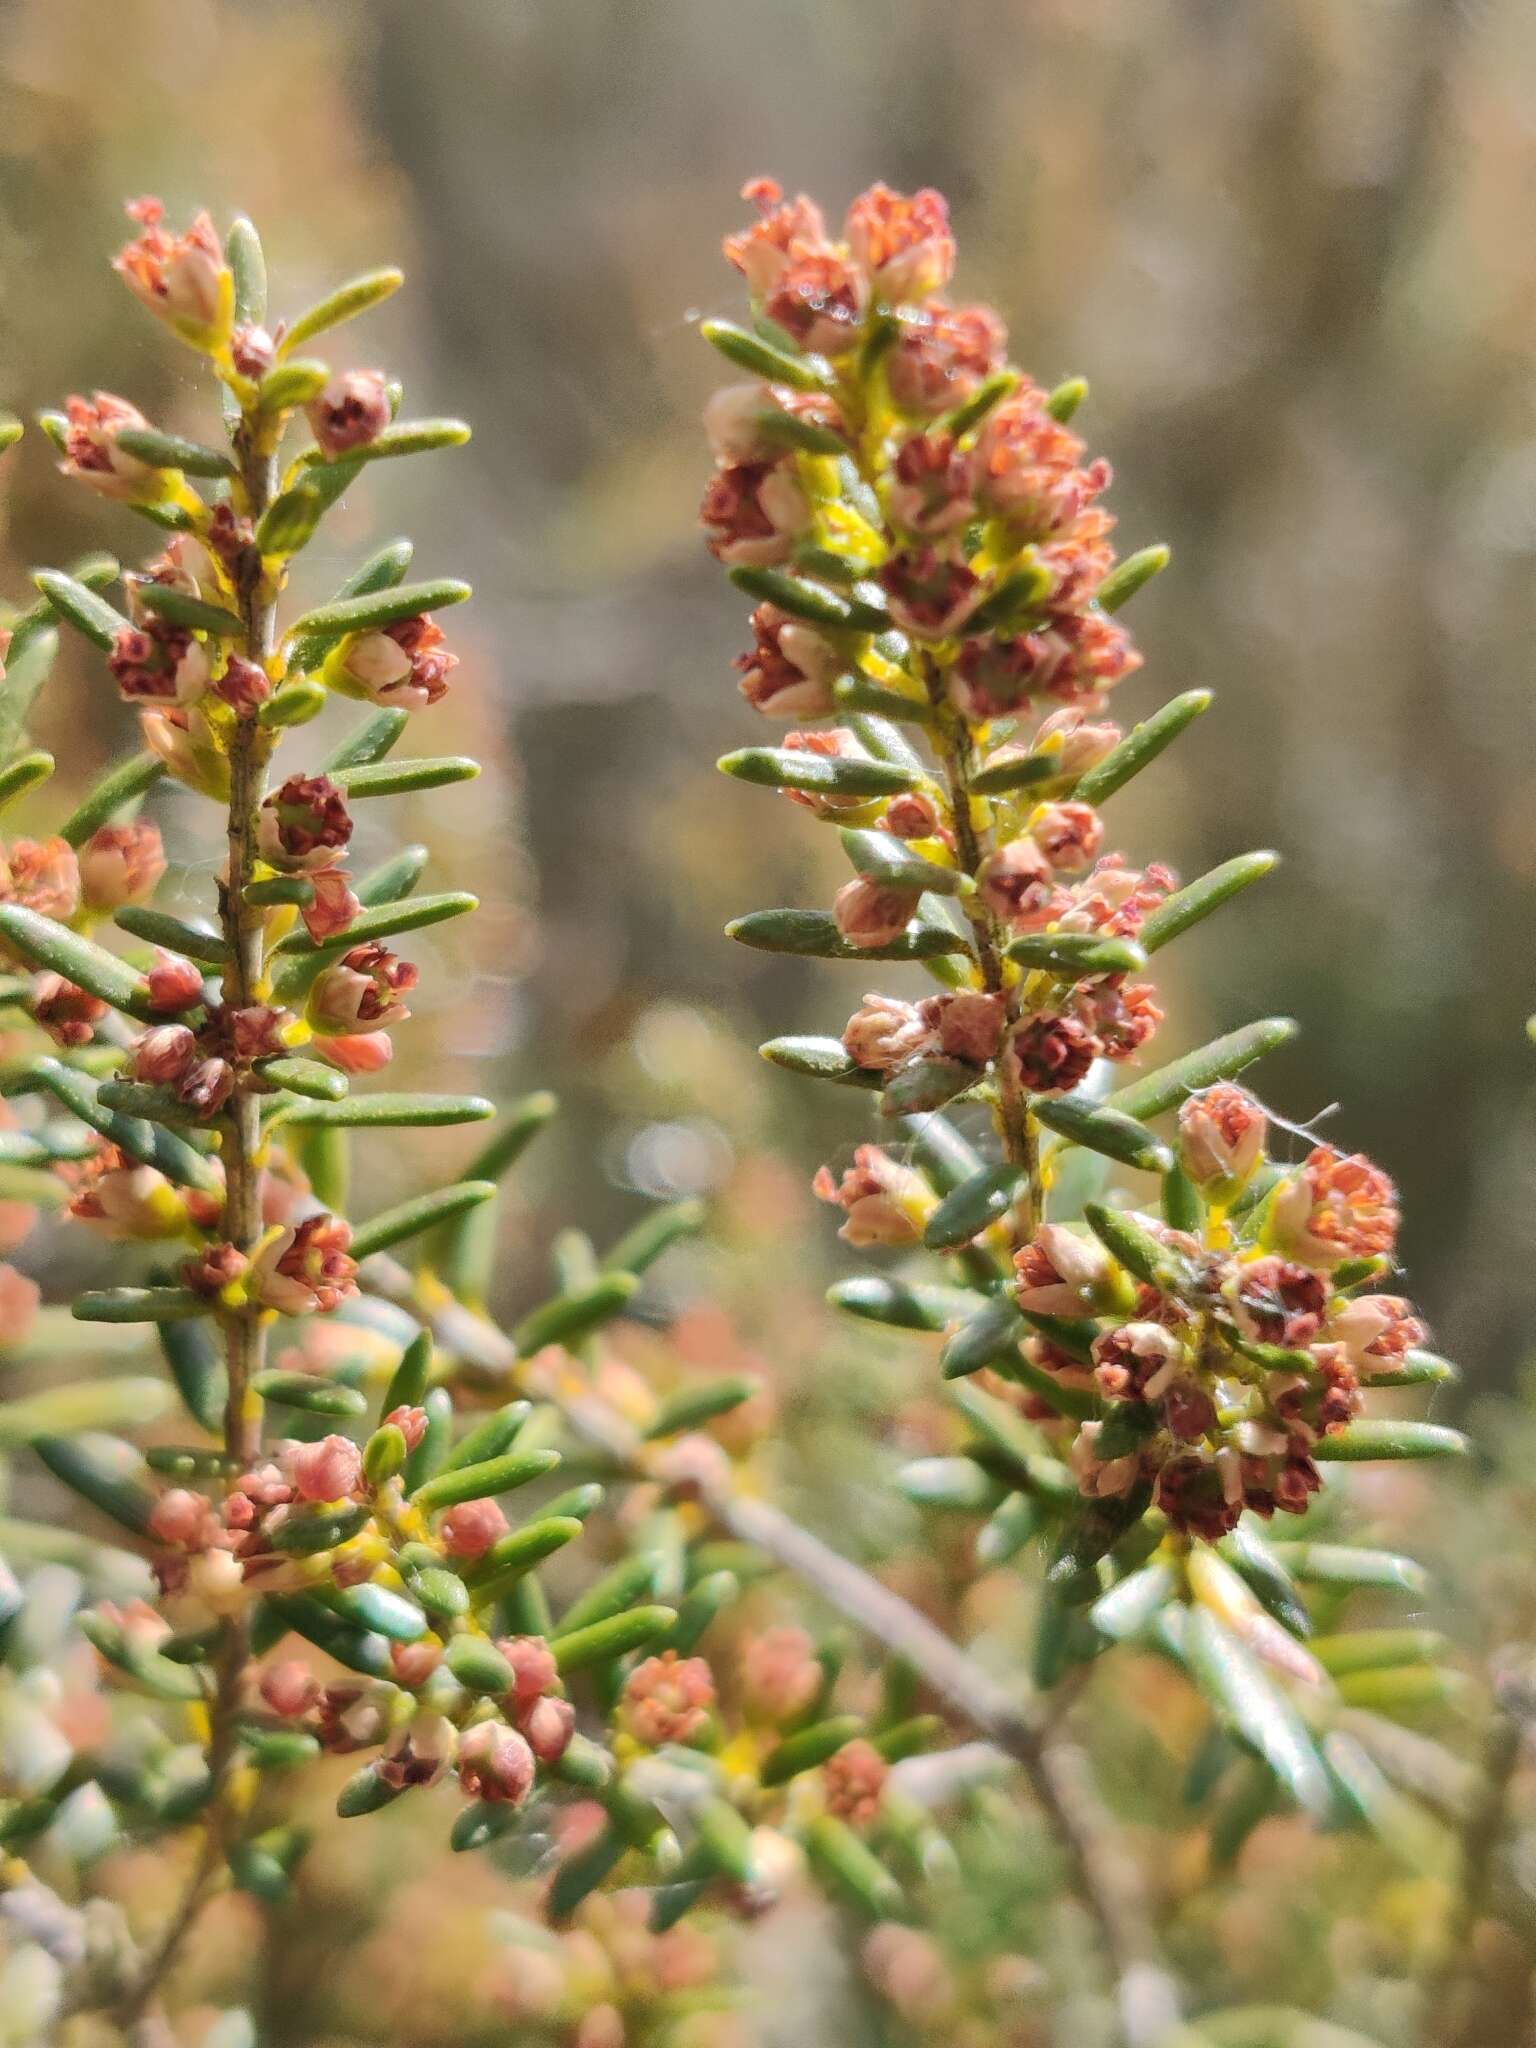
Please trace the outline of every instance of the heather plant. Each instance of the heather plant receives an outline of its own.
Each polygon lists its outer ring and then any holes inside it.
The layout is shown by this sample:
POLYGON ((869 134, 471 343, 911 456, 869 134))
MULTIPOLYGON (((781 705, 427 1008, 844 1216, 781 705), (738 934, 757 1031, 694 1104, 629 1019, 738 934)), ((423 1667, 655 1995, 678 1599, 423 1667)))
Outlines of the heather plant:
MULTIPOLYGON (((881 1261, 831 1291, 853 1317, 941 1337, 939 1371, 965 1433, 955 1453, 912 1464, 900 1480, 911 1498, 978 1518, 972 1567, 1042 1563, 1032 1677, 1040 1696, 1070 1698, 1114 1644, 1152 1650, 1203 1695, 1213 1719, 1201 1780, 1231 1813, 1229 1853, 1263 1814, 1289 1804, 1328 1827, 1370 1824, 1371 1792, 1393 1746, 1377 1726, 1447 1692, 1428 1631, 1352 1626, 1352 1593, 1423 1585, 1411 1559, 1341 1541, 1338 1466, 1460 1455, 1465 1439, 1376 1398, 1454 1377, 1392 1281, 1399 1207, 1387 1174, 1277 1118, 1237 1077, 1296 1028, 1264 1018, 1158 1066, 1151 1047, 1164 1022, 1152 956, 1268 873, 1274 854, 1243 853, 1182 887, 1163 864, 1133 865, 1106 835, 1105 805, 1209 707, 1209 692, 1188 690, 1127 731, 1109 714, 1141 660, 1120 613, 1169 555, 1153 546, 1116 561, 1104 498, 1112 477, 1069 425, 1087 396, 1081 378, 1045 390, 1009 363, 999 315, 946 297, 956 255, 942 198, 874 187, 854 201, 837 238, 814 203, 760 179, 744 189, 758 217, 724 244, 751 297, 751 324, 706 320, 704 337, 753 380, 718 391, 705 412, 716 465, 700 512, 710 550, 755 604, 740 690, 753 710, 790 727, 779 745, 744 747, 719 765, 835 830, 852 872, 827 909, 752 910, 727 928, 745 946, 856 965, 913 963, 938 985, 927 997, 866 992, 838 1036, 772 1039, 762 1053, 782 1070, 873 1096, 882 1137, 816 1173, 844 1240, 881 1261)), ((1172 2023, 1167 1982, 1149 1987, 1150 1933, 1133 1885, 1027 1738, 1013 1745, 1063 1835, 1121 1974, 1127 2035, 1158 2040, 1172 2023)))
MULTIPOLYGON (((207 444, 158 430, 128 401, 103 390, 43 419, 66 475, 159 528, 159 552, 135 572, 104 556, 36 577, 42 600, 12 622, 0 791, 10 801, 44 784, 55 764, 21 733, 60 621, 85 637, 138 721, 143 742, 45 838, 10 838, 0 874, 0 941, 8 964, 4 1086, 15 1124, 0 1134, 9 1243, 45 1204, 120 1249, 124 1283, 75 1295, 76 1356, 140 1328, 158 1338, 163 1376, 115 1374, 26 1395, 3 1409, 5 1445, 23 1445, 122 1535, 110 1598, 86 1608, 78 1626, 120 1691, 164 1703, 163 1733, 136 1733, 132 1767, 32 1733, 5 1768, 4 1843, 49 1869, 84 1792, 114 1840, 193 1835, 183 1896, 165 1923, 120 1944, 116 1971, 41 1986, 45 2008, 102 2003, 126 2024, 152 2011, 207 1898, 229 1885, 281 1897, 306 1846, 277 1792, 322 1756, 355 1756, 338 1812, 361 1816, 438 1780, 458 1780, 457 1847, 484 1846, 526 1819, 552 1785, 621 1800, 608 1734, 616 1704, 653 1668, 660 1699, 712 1608, 682 1614, 649 1595, 684 1588, 680 1554, 621 1561, 554 1616, 534 1567, 579 1536, 603 1489, 567 1486, 515 1521, 513 1497, 560 1466, 558 1408, 520 1396, 521 1361, 579 1344, 631 1298, 643 1268, 699 1219, 694 1206, 660 1212, 602 1258, 566 1244, 557 1289, 485 1358, 433 1339, 452 1313, 475 1330, 495 1248, 485 1226, 502 1177, 554 1108, 542 1095, 515 1106, 461 1174, 357 1222, 346 1219, 350 1146, 390 1145, 399 1131, 485 1123, 494 1106, 480 1097, 378 1089, 418 974, 393 948, 403 936, 475 909, 465 892, 418 893, 429 855, 407 844, 361 875, 349 860, 356 806, 472 778, 477 764, 459 757, 390 758, 409 724, 443 698, 458 663, 435 616, 471 594, 455 578, 410 579, 412 544, 396 540, 365 561, 330 602, 283 617, 290 568, 364 465, 462 444, 469 430, 456 420, 398 421, 399 388, 376 369, 335 370, 306 351, 397 289, 392 269, 355 279, 292 320, 269 322, 262 249, 247 221, 221 239, 206 214, 176 235, 148 199, 115 266, 134 295, 197 360, 222 408, 222 435, 207 444), (167 865, 158 827, 138 807, 167 778, 192 795, 219 851, 206 916, 181 916, 152 902, 167 865), (364 707, 352 733, 306 759, 302 730, 337 697, 364 707), (184 1413, 169 1437, 137 1450, 118 1432, 153 1418, 173 1391, 184 1413)), ((735 1405, 752 1390, 708 1388, 646 1418, 657 1461, 690 1423, 735 1405)), ((620 1847, 569 1884, 573 1904, 626 1851, 664 1835, 659 1814, 628 1798, 620 1847)), ((35 1307, 31 1282, 3 1269, 8 1334, 22 1340, 35 1307)), ((69 1557, 45 1524, 10 1523, 11 1556, 69 1557)), ((7 1635, 25 1651, 33 1591, 5 1581, 7 1635)), ((66 1585, 66 1611, 90 1590, 87 1572, 66 1585)))
MULTIPOLYGON (((861 2026, 895 2042, 1287 2038, 1286 2022, 1207 2014, 1189 2036, 1144 1882, 1067 1723, 1103 1652, 1149 1655, 1213 1709, 1190 1770, 1229 1860, 1263 1817, 1289 1808, 1402 1845, 1402 1792, 1464 1766, 1393 1721, 1451 1688, 1427 1631, 1356 1626, 1359 1597, 1422 1586, 1411 1559, 1354 1541, 1333 1465, 1458 1452, 1453 1431, 1363 1410, 1365 1394, 1449 1378, 1390 1277, 1397 1201, 1378 1168, 1317 1145, 1294 1167, 1265 1156, 1274 1119, 1233 1077, 1291 1029, 1272 1019, 1114 1086, 1162 1023, 1148 958, 1268 868, 1249 855, 1188 886, 1105 851, 1099 808, 1207 705, 1194 691, 1123 736, 1104 709, 1138 659, 1116 613, 1164 554, 1112 561, 1107 482, 1067 427, 1082 384, 1044 394, 1007 366, 997 315, 940 300, 954 256, 941 200, 866 193, 834 243, 813 206, 757 184, 760 223, 726 244, 754 295, 754 325, 706 324, 709 339, 757 378, 711 404, 710 544, 758 604, 742 688, 755 708, 808 727, 724 764, 838 827, 854 872, 829 912, 753 912, 732 933, 769 951, 920 966, 938 994, 866 996, 842 1038, 773 1040, 775 1064, 878 1096, 886 1141, 816 1175, 848 1241, 888 1261, 833 1290, 866 1328, 938 1334, 947 1400, 929 1454, 895 1474, 954 1613, 1000 1567, 1038 1577, 1033 1681, 992 1667, 774 1503, 794 1464, 768 1387, 685 1357, 643 1276, 705 1220, 695 1201, 654 1208, 604 1251, 573 1229, 553 1236, 554 1290, 502 1327, 494 1283, 498 1189, 556 1108, 542 1093, 511 1105, 455 1177, 357 1217, 350 1185, 407 1132, 487 1123, 489 1100, 381 1086, 419 978, 394 942, 476 908, 465 892, 421 893, 427 849, 407 845, 354 872, 355 807, 472 778, 473 760, 394 750, 458 681, 440 616, 471 593, 456 579, 412 580, 409 542, 380 548, 323 604, 293 603, 289 574, 366 466, 463 443, 461 422, 400 420, 398 384, 307 352, 402 282, 378 271, 279 322, 251 224, 173 232, 147 199, 116 269, 203 370, 224 424, 206 443, 164 430, 106 391, 43 418, 67 475, 158 530, 142 569, 87 555, 12 619, 0 705, 0 801, 45 805, 54 763, 24 732, 62 624, 81 634, 139 721, 142 743, 44 837, 7 836, 1 865, 0 1250, 15 1251, 44 1212, 122 1265, 62 1306, 0 1265, 1 1451, 72 1489, 93 1519, 0 1518, 0 2040, 46 2040, 77 2014, 155 2031, 180 2022, 176 1974, 213 1898, 301 1899, 316 1812, 481 1854, 509 1885, 485 2000, 521 2041, 559 2048, 738 2048, 757 2028, 733 1979, 737 1952, 784 1897, 816 1900, 852 1965, 861 2026), (205 830, 207 913, 155 901, 168 870, 156 816, 174 791, 205 830), (177 1889, 154 1913, 116 1905, 95 1874, 120 1847, 161 1847, 177 1889), (1059 1951, 1061 1893, 1081 1901, 1097 1953, 1059 1951)), ((250 2022, 227 2012, 211 2040, 249 2040, 250 2022)))

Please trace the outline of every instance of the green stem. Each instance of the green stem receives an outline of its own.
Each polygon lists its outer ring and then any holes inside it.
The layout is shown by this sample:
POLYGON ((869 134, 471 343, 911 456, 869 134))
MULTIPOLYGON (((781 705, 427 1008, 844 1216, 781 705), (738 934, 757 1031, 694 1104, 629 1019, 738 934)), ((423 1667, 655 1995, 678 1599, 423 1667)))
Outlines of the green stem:
MULTIPOLYGON (((929 699, 937 714, 933 743, 943 771, 960 867, 974 882, 988 853, 974 822, 971 778, 974 771, 974 750, 969 729, 945 701, 942 677, 933 655, 925 651, 922 657, 923 678, 929 699)), ((1017 1078, 1004 1055, 996 1061, 997 1091, 994 1112, 1006 1159, 1025 1170, 1025 1192, 1012 1213, 1019 1243, 1029 1240, 1038 1222, 1042 1206, 1037 1128, 1017 1078)), ((1008 988, 1004 970, 1006 935, 997 917, 975 896, 968 905, 984 987, 989 992, 1005 994, 1007 1005, 1003 1044, 1016 1017, 1016 998, 1008 988)))

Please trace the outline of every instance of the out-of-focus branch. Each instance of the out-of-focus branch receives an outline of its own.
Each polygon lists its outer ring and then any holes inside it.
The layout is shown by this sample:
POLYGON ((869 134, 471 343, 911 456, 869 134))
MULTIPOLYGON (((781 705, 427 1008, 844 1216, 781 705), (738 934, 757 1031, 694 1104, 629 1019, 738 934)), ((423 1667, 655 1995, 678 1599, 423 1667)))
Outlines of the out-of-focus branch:
MULTIPOLYGON (((956 1715, 1020 1768, 1067 1858, 1076 1888, 1096 1923, 1117 1977, 1121 2024, 1127 2048, 1157 2048, 1180 2020, 1176 1983, 1163 1966, 1137 1868, 1119 1847, 1113 1822, 1102 1806, 1080 1750, 1018 1702, 1012 1693, 917 1610, 778 1508, 738 1492, 727 1479, 705 1478, 691 1482, 691 1490, 722 1530, 772 1556, 869 1637, 909 1666, 956 1715)), ((520 1359, 506 1334, 452 1299, 424 1300, 408 1270, 385 1255, 367 1260, 361 1276, 370 1289, 423 1315, 441 1346, 477 1369, 514 1383, 520 1359)), ((636 1431, 608 1404, 588 1395, 554 1397, 572 1430, 630 1477, 655 1480, 636 1431)))
POLYGON ((1524 1740, 1536 1721, 1536 1686, 1523 1677, 1506 1675, 1495 1680, 1491 1713, 1485 1737, 1481 1780, 1468 1808, 1460 1842, 1460 1879, 1457 1897, 1442 1939, 1440 1962, 1426 1989, 1421 2038, 1425 2048, 1453 2048, 1485 2038, 1477 2027, 1474 1934, 1492 1891, 1499 1849, 1505 1831, 1512 1782, 1524 1740))

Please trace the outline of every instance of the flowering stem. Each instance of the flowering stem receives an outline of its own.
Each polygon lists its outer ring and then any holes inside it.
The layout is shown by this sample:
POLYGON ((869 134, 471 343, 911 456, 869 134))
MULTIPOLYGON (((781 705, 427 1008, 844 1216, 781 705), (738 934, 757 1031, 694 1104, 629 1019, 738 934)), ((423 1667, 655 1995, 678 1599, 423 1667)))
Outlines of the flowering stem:
MULTIPOLYGON (((119 2012, 124 2027, 132 2025, 147 2012, 216 1883, 224 1859, 230 1774, 235 1752, 234 1728, 249 1659, 249 1636, 243 1617, 225 1616, 217 1665, 217 1689, 209 1710, 208 1768, 211 1788, 199 1852, 180 1903, 119 2012)), ((228 871, 219 906, 227 957, 222 979, 222 1000, 230 1009, 246 1009, 258 1001, 263 975, 263 920, 246 903, 256 855, 255 834, 270 744, 252 709, 241 713, 229 742, 228 871)), ((259 1186, 261 1145, 260 1097, 247 1066, 240 1064, 226 1109, 224 1236, 249 1257, 262 1232, 259 1186)), ((260 1448, 260 1408, 250 1390, 265 1353, 265 1317, 254 1305, 224 1315, 227 1379, 224 1431, 225 1451, 242 1468, 255 1460, 260 1448)), ((245 514, 254 524, 268 507, 277 485, 277 456, 263 444, 258 422, 247 417, 235 433, 245 514)), ((240 590, 243 654, 264 668, 275 647, 276 597, 261 577, 259 558, 240 590)))
MULTIPOLYGON (((227 1006, 244 1009, 257 1001, 262 972, 262 918, 251 914, 246 903, 255 857, 256 815, 262 797, 269 743, 252 710, 243 711, 230 742, 230 788, 228 812, 228 873, 221 904, 223 932, 228 953, 223 992, 227 1006)), ((239 1066, 228 1108, 225 1228, 226 1238, 249 1257, 262 1230, 259 1196, 260 1104, 247 1068, 239 1066)), ((226 1450, 245 1465, 259 1448, 259 1415, 249 1395, 250 1380, 260 1368, 265 1342, 265 1319, 254 1307, 226 1318, 228 1385, 225 1421, 226 1450)), ((258 522, 276 487, 276 455, 263 446, 255 423, 247 419, 236 437, 247 517, 258 522)), ((240 595, 246 659, 264 668, 275 645, 275 593, 248 577, 240 595)))
MULTIPOLYGON (((767 1553, 920 1677, 962 1719, 1022 1768, 1045 1818, 1065 1852, 1076 1885, 1117 1975, 1122 2030, 1128 2048, 1155 2048, 1179 2019, 1176 1985, 1158 1960, 1158 1944, 1142 1894, 1139 1872, 1118 1847, 1113 1824, 1099 1803, 1078 1751, 1018 1703, 1011 1693, 915 1608, 771 1504, 742 1494, 724 1474, 695 1482, 700 1503, 723 1530, 767 1553)), ((422 1300, 408 1271, 385 1255, 369 1260, 362 1276, 371 1290, 409 1307, 428 1322, 446 1351, 492 1375, 510 1377, 519 1365, 517 1350, 500 1330, 453 1299, 422 1300)), ((627 1420, 598 1396, 545 1391, 570 1427, 632 1479, 655 1480, 643 1457, 641 1441, 627 1420)))
MULTIPOLYGON (((974 883, 985 854, 975 823, 971 777, 974 765, 974 749, 968 725, 945 705, 942 675, 932 655, 924 653, 922 667, 927 694, 938 715, 932 744, 942 764, 954 827, 958 862, 974 883)), ((1040 1217, 1041 1197, 1037 1130, 1006 1052, 997 1064, 996 1122, 1006 1158, 1026 1175, 1026 1194, 1015 1214, 1019 1241, 1028 1241, 1040 1217)), ((1006 936, 993 912, 977 897, 972 900, 970 914, 985 991, 1006 994, 1003 947, 1006 936)), ((1008 1003, 1010 1022, 1014 1004, 1008 1003)))

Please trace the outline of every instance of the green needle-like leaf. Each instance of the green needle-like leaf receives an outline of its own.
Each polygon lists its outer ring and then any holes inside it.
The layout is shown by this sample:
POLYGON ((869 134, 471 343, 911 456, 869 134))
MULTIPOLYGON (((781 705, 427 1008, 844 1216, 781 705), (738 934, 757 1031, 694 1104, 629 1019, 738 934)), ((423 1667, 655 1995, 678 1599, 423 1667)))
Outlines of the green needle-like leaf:
POLYGON ((144 1021, 153 1021, 157 1015, 149 1004, 146 980, 113 954, 51 919, 17 904, 0 904, 0 936, 35 966, 50 969, 119 1010, 144 1021))
POLYGON ((354 1229, 350 1250, 353 1258, 361 1259, 462 1214, 495 1196, 494 1181, 469 1181, 423 1195, 397 1205, 354 1229))
POLYGON ((1290 1041, 1299 1027, 1289 1018, 1269 1018, 1244 1026, 1115 1091, 1106 1100, 1105 1106, 1143 1122, 1182 1103, 1187 1097, 1223 1080, 1232 1078, 1256 1060, 1290 1041))
POLYGON ((1397 1418, 1363 1417, 1347 1424, 1341 1431, 1320 1438, 1310 1453, 1315 1459, 1327 1462, 1345 1462, 1463 1457, 1471 1454, 1471 1441, 1459 1431, 1433 1423, 1397 1418))
POLYGON ((362 1128, 435 1127, 485 1120, 495 1115, 495 1105, 482 1097, 437 1095, 422 1093, 379 1093, 371 1095, 354 1095, 337 1102, 296 1102, 281 1113, 286 1124, 309 1128, 357 1127, 362 1128))
POLYGON ((890 761, 852 756, 826 756, 785 748, 752 747, 727 754, 717 764, 722 772, 736 779, 775 789, 789 789, 834 795, 875 797, 896 794, 919 787, 925 778, 920 770, 890 761))
POLYGON ((332 639, 390 624, 453 605, 471 597, 471 586, 457 579, 442 578, 410 584, 402 584, 341 598, 305 614, 290 628, 290 637, 297 640, 307 635, 332 639))
POLYGON ((1171 895, 1147 917, 1138 934, 1142 947, 1149 955, 1206 917, 1243 889, 1272 871, 1278 861, 1278 855, 1269 851, 1256 851, 1230 860, 1171 895))
POLYGON ((672 1628, 678 1617, 673 1607, 649 1605, 632 1609, 555 1639, 550 1645, 562 1676, 644 1647, 672 1628))
POLYGON ((1175 1163, 1171 1151, 1139 1122, 1114 1109, 1070 1096, 1034 1096, 1029 1105, 1036 1120, 1058 1135, 1119 1162, 1150 1172, 1168 1173, 1175 1163))
POLYGON ((1145 768, 1197 717, 1210 707, 1212 695, 1208 690, 1191 690, 1180 695, 1137 726, 1108 755, 1079 779, 1074 792, 1075 799, 1099 806, 1145 768))

